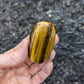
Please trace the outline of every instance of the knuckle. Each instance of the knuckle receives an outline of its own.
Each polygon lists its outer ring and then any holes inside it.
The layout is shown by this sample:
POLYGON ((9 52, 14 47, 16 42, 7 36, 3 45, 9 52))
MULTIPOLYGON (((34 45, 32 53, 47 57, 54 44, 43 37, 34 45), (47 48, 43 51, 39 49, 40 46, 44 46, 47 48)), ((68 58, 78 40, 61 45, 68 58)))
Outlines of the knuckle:
POLYGON ((31 68, 30 67, 29 72, 31 75, 35 73, 34 72, 33 68, 31 68))
POLYGON ((15 62, 17 58, 15 57, 17 57, 17 53, 15 49, 14 50, 14 51, 10 53, 9 57, 9 61, 10 60, 13 62, 15 62))
POLYGON ((43 74, 38 73, 38 75, 40 82, 43 82, 45 77, 44 78, 43 74))

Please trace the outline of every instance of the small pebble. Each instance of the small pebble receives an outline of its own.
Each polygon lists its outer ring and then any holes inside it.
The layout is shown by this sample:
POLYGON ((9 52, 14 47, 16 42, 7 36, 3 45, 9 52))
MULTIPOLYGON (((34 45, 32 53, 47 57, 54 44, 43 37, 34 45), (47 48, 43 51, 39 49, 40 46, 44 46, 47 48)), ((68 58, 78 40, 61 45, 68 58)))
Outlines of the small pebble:
POLYGON ((66 72, 67 77, 69 74, 69 72, 66 72))
POLYGON ((31 27, 31 24, 29 24, 29 27, 31 27))
POLYGON ((67 0, 67 1, 66 5, 69 6, 70 6, 70 0, 67 0))
POLYGON ((50 14, 47 16, 51 17, 53 15, 50 14))
POLYGON ((22 3, 22 7, 25 7, 27 5, 23 4, 22 3))
POLYGON ((61 82, 58 81, 55 83, 59 84, 61 82))

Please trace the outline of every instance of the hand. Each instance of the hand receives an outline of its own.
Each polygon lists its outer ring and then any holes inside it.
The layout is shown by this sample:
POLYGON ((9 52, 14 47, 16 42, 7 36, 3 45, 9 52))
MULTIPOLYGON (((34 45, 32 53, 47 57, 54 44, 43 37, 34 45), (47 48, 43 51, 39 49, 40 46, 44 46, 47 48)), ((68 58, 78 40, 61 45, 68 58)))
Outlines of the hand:
MULTIPOLYGON (((0 54, 0 84, 39 84, 43 82, 50 74, 53 68, 53 64, 52 61, 54 59, 55 55, 55 51, 53 49, 52 51, 49 59, 45 62, 41 64, 32 64, 32 63, 29 59, 28 54, 28 50, 29 36, 26 37, 26 38, 21 41, 23 42, 21 42, 14 48, 8 51, 3 54, 0 54)), ((56 36, 54 46, 57 44, 59 39, 58 36, 56 36)))

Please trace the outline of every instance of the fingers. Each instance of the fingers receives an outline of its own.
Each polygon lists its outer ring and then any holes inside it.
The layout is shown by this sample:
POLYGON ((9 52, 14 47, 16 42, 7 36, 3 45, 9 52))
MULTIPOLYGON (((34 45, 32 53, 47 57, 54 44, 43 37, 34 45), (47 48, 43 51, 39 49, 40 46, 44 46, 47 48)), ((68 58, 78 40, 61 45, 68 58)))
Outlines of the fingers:
POLYGON ((56 54, 55 50, 52 50, 49 58, 47 59, 50 61, 51 61, 55 58, 55 54, 56 54))
POLYGON ((0 68, 4 68, 12 66, 16 66, 21 63, 25 61, 28 55, 28 46, 29 40, 29 36, 28 36, 20 42, 16 47, 8 51, 1 55, 0 56, 0 68))
MULTIPOLYGON (((31 76, 35 75, 39 70, 41 70, 44 65, 48 62, 53 60, 55 56, 55 53, 57 53, 53 50, 52 49, 50 56, 47 61, 43 62, 45 63, 38 64, 34 64, 30 66, 28 70, 31 76)), ((29 63, 28 62, 28 64, 29 64, 29 63)))
MULTIPOLYGON (((33 64, 33 65, 29 66, 28 71, 31 76, 33 76, 43 68, 44 65, 46 65, 49 62, 49 60, 46 61, 40 64, 33 64)), ((51 61, 51 60, 50 61, 51 61)))
POLYGON ((59 42, 59 38, 57 34, 55 37, 54 46, 59 42))
POLYGON ((26 59, 25 63, 29 66, 33 63, 30 59, 28 55, 28 57, 26 59))
POLYGON ((44 63, 40 64, 35 64, 31 65, 28 69, 29 74, 32 76, 36 74, 39 70, 41 70, 42 67, 44 63))
POLYGON ((53 68, 53 63, 51 62, 47 62, 39 72, 34 76, 33 76, 31 80, 32 80, 33 84, 40 84, 41 83, 50 75, 53 68))
MULTIPOLYGON (((47 61, 52 61, 55 57, 56 53, 55 50, 52 50, 50 55, 47 61)), ((27 65, 29 65, 29 67, 32 63, 30 59, 29 61, 29 56, 26 60, 27 65)), ((37 63, 35 66, 38 65, 37 63)), ((44 63, 45 63, 45 62, 44 61, 44 63)), ((41 64, 40 63, 40 65, 41 65, 41 64)), ((33 67, 33 66, 32 65, 32 67, 33 67)), ((31 70, 30 69, 30 71, 31 71, 31 70)), ((33 73, 32 72, 32 74, 33 74, 33 73)))

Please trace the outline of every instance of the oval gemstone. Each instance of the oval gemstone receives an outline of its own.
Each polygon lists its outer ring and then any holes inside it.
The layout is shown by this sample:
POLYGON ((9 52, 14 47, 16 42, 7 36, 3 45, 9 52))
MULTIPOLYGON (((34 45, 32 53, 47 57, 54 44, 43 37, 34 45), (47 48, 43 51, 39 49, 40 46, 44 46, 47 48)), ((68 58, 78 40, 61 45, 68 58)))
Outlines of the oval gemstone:
POLYGON ((31 33, 30 34, 29 50, 29 56, 31 61, 35 63, 41 63, 47 60, 48 59, 54 44, 55 36, 55 30, 54 26, 50 23, 46 21, 39 21, 41 22, 37 22, 32 29, 31 33))

